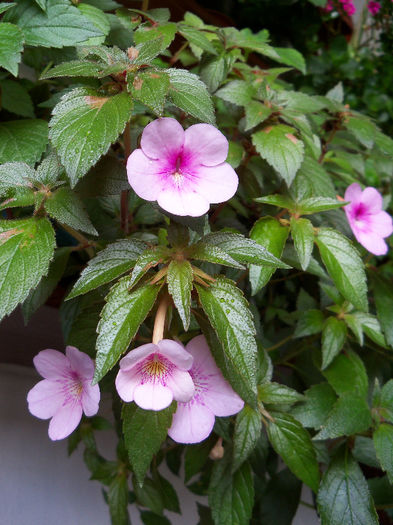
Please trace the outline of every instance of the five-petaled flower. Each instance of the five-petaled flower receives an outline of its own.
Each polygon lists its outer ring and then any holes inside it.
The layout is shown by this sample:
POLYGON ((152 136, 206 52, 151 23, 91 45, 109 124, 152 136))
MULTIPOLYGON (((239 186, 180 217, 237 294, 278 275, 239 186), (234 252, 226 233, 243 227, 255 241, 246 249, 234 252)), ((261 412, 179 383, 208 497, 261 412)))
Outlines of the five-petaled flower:
POLYGON ((168 339, 164 339, 155 344, 151 343, 142 345, 128 353, 120 362, 120 369, 116 378, 116 388, 121 398, 127 402, 135 401, 137 405, 144 409, 157 411, 168 407, 173 400, 185 402, 191 399, 194 393, 194 384, 188 371, 191 367, 193 359, 180 343, 168 339))
POLYGON ((224 135, 212 125, 203 123, 193 125, 184 130, 179 122, 172 118, 160 118, 147 125, 142 134, 140 148, 133 151, 127 162, 127 170, 129 183, 139 197, 149 201, 157 201, 161 208, 173 214, 181 216, 201 216, 209 210, 209 203, 220 203, 228 200, 235 194, 238 184, 238 177, 232 167, 225 161, 228 154, 228 142, 224 135))
POLYGON ((345 201, 351 201, 344 208, 348 221, 356 239, 361 244, 370 252, 376 255, 383 255, 387 253, 388 247, 384 239, 392 234, 393 230, 392 218, 389 214, 382 210, 383 201, 380 193, 374 187, 368 187, 362 190, 359 184, 353 183, 347 189, 344 197, 345 201))
POLYGON ((186 349, 194 358, 190 373, 195 386, 195 394, 188 403, 179 403, 173 418, 168 434, 174 441, 181 443, 197 443, 208 437, 213 428, 216 416, 223 417, 233 415, 240 411, 245 404, 224 378, 215 363, 204 336, 200 335, 194 338, 186 345, 186 349))
POLYGON ((29 411, 35 416, 41 419, 51 419, 48 432, 50 439, 55 440, 63 439, 72 433, 78 425, 84 412, 86 416, 92 416, 97 413, 100 399, 99 385, 91 385, 94 373, 94 362, 89 356, 74 347, 66 346, 66 355, 56 350, 48 349, 39 352, 33 361, 38 372, 44 379, 34 386, 29 392, 27 398, 29 411))

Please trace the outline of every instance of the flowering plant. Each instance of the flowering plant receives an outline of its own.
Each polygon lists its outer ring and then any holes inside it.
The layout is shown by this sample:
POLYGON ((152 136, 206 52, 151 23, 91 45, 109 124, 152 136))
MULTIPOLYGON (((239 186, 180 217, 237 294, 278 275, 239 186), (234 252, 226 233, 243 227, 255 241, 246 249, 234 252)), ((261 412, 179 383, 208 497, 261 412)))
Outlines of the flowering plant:
POLYGON ((33 361, 43 379, 27 394, 30 413, 49 422, 50 439, 69 438, 70 451, 84 445, 86 463, 94 479, 102 482, 113 525, 129 524, 128 505, 133 500, 145 523, 168 523, 163 511, 180 512, 179 497, 160 469, 164 462, 194 493, 208 496, 208 505, 199 505, 200 524, 231 525, 291 523, 299 503, 303 484, 324 525, 348 523, 378 524, 377 510, 384 518, 393 479, 393 391, 392 370, 393 322, 392 261, 389 249, 393 142, 370 118, 350 108, 340 83, 322 96, 295 90, 293 85, 305 71, 304 58, 294 49, 271 46, 267 31, 216 27, 188 12, 180 22, 172 22, 167 9, 138 10, 123 8, 111 0, 92 0, 72 3, 67 0, 22 0, 0 6, 1 123, 0 128, 0 319, 21 305, 26 322, 57 289, 64 292, 59 309, 67 350, 42 350, 33 361), (112 428, 118 442, 116 459, 97 447, 94 435, 104 425, 112 428), (100 393, 113 401, 113 419, 105 423, 97 414, 100 393))

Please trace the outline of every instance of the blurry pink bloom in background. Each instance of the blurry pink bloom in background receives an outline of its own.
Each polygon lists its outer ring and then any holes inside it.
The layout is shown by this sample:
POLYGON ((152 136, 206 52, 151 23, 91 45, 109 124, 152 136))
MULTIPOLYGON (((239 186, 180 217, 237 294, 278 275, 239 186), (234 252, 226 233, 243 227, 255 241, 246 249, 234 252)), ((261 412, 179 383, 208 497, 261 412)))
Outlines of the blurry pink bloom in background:
POLYGON ((359 184, 353 183, 347 189, 344 197, 345 201, 351 201, 344 208, 348 221, 356 239, 361 244, 370 252, 376 255, 383 255, 387 253, 388 247, 384 239, 392 234, 393 230, 392 218, 389 214, 382 210, 383 201, 380 193, 374 187, 368 187, 362 190, 359 184))
POLYGON ((169 406, 173 400, 186 402, 194 395, 194 384, 188 371, 192 365, 193 358, 182 345, 172 340, 164 339, 155 344, 151 343, 143 345, 129 352, 120 362, 120 370, 116 378, 116 388, 121 398, 127 402, 135 401, 137 405, 144 409, 151 410, 161 410, 169 406))
POLYGON ((88 355, 71 346, 66 346, 66 355, 58 351, 50 349, 39 352, 33 361, 38 373, 45 378, 30 390, 27 397, 29 411, 35 416, 41 419, 51 419, 48 432, 50 439, 55 440, 63 439, 72 433, 78 425, 84 412, 86 416, 92 416, 97 413, 100 399, 99 385, 91 385, 94 373, 94 362, 88 355))
POLYGON ((188 403, 179 403, 173 418, 168 434, 174 441, 181 443, 197 443, 208 437, 213 428, 216 416, 223 417, 235 414, 243 408, 244 403, 238 395, 224 378, 214 361, 204 336, 200 335, 194 338, 186 345, 186 349, 194 358, 193 364, 190 373, 195 385, 195 394, 188 403))
POLYGON ((381 5, 378 1, 370 0, 367 5, 367 8, 371 15, 375 16, 380 11, 381 7, 381 5))
POLYGON ((228 200, 235 194, 238 184, 238 177, 232 167, 225 161, 228 154, 228 142, 224 135, 211 124, 195 124, 184 130, 179 122, 172 118, 160 118, 147 125, 142 133, 141 148, 133 151, 127 162, 127 170, 129 183, 138 196, 149 201, 157 201, 161 208, 173 214, 183 216, 201 216, 208 211, 210 203, 220 203, 228 200))

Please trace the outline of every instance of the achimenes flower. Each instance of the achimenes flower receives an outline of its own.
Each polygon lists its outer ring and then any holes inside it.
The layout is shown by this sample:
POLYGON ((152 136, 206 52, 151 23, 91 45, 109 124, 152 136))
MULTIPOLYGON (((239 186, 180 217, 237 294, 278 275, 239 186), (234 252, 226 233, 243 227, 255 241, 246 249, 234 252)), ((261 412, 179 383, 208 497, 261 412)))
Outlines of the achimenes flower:
POLYGON ((362 190, 359 184, 354 183, 347 188, 344 197, 345 201, 351 201, 344 208, 347 218, 353 233, 358 242, 364 246, 367 250, 375 255, 383 255, 387 253, 388 247, 384 239, 392 234, 393 230, 393 225, 391 216, 382 209, 383 202, 381 194, 374 187, 368 187, 362 190))
POLYGON ((155 344, 151 343, 143 345, 129 352, 120 362, 120 370, 116 378, 116 388, 121 398, 127 402, 135 401, 137 405, 144 409, 159 411, 169 406, 173 400, 186 402, 194 395, 194 384, 188 371, 192 365, 193 358, 182 345, 172 340, 164 339, 155 344))
POLYGON ((63 439, 72 433, 78 425, 84 412, 86 416, 92 416, 97 413, 100 399, 99 385, 91 385, 94 373, 94 362, 88 355, 71 346, 66 346, 66 355, 56 350, 48 349, 39 352, 33 360, 36 369, 44 379, 34 386, 29 392, 27 398, 29 411, 35 416, 41 419, 51 419, 48 432, 50 439, 55 440, 63 439))
POLYGON ((381 8, 381 4, 378 1, 370 0, 367 5, 367 8, 371 15, 373 16, 377 15, 381 8))
POLYGON ((231 198, 237 190, 238 178, 232 167, 225 161, 228 153, 228 142, 224 135, 213 126, 205 123, 192 125, 186 131, 174 118, 160 118, 147 125, 142 133, 141 142, 141 149, 134 150, 127 160, 127 170, 129 183, 139 197, 149 201, 157 201, 161 208, 173 214, 183 216, 201 216, 209 210, 209 203, 221 203, 231 198))
POLYGON ((195 386, 195 394, 188 403, 179 403, 173 418, 171 426, 167 434, 176 442, 189 444, 201 442, 208 437, 213 428, 216 416, 224 417, 235 414, 243 408, 244 402, 233 390, 216 365, 208 347, 205 337, 201 335, 194 338, 186 345, 186 349, 194 358, 193 364, 190 373, 195 386))

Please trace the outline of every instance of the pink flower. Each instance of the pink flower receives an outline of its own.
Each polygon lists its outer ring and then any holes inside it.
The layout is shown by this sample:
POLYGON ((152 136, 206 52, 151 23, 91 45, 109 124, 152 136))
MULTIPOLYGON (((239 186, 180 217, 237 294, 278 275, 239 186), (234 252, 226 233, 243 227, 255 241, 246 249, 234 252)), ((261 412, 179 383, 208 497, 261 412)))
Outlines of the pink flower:
POLYGON ((34 386, 29 392, 27 398, 29 411, 35 416, 41 419, 51 419, 48 432, 50 439, 55 440, 63 439, 72 433, 78 425, 84 412, 86 416, 92 416, 97 413, 100 399, 99 385, 91 385, 94 373, 94 362, 88 355, 71 346, 66 346, 66 355, 58 351, 50 349, 39 352, 33 361, 38 372, 44 379, 34 386))
POLYGON ((358 242, 364 246, 367 250, 375 255, 383 255, 387 253, 388 247, 384 239, 392 234, 393 230, 392 218, 389 214, 382 210, 383 203, 381 194, 374 187, 368 187, 362 191, 359 184, 355 183, 347 188, 344 197, 345 201, 351 201, 344 208, 350 226, 358 242))
POLYGON ((194 358, 193 364, 190 373, 195 385, 195 394, 188 403, 179 403, 170 428, 167 434, 175 441, 181 443, 197 443, 208 437, 213 428, 216 416, 224 417, 235 414, 243 408, 244 403, 224 378, 215 363, 204 336, 200 335, 194 338, 187 344, 186 349, 194 358))
POLYGON ((172 340, 163 339, 156 344, 151 343, 143 345, 129 352, 120 362, 120 370, 116 378, 116 388, 121 398, 127 402, 133 401, 143 409, 160 411, 169 406, 173 400, 186 402, 194 395, 194 384, 188 371, 191 367, 193 359, 191 355, 186 351, 182 345, 172 340))
POLYGON ((378 1, 370 0, 367 5, 368 11, 369 11, 371 15, 375 16, 379 12, 381 8, 381 4, 378 1))
POLYGON ((325 12, 330 12, 334 9, 334 5, 332 1, 333 0, 327 0, 327 2, 324 8, 323 8, 325 12))
POLYGON ((225 162, 228 152, 228 142, 224 135, 211 124, 195 124, 184 130, 174 118, 160 118, 145 126, 141 139, 141 149, 134 150, 127 160, 128 181, 140 198, 150 201, 157 201, 161 208, 176 215, 201 216, 209 210, 209 203, 221 203, 231 198, 237 190, 238 178, 231 166, 225 162))

